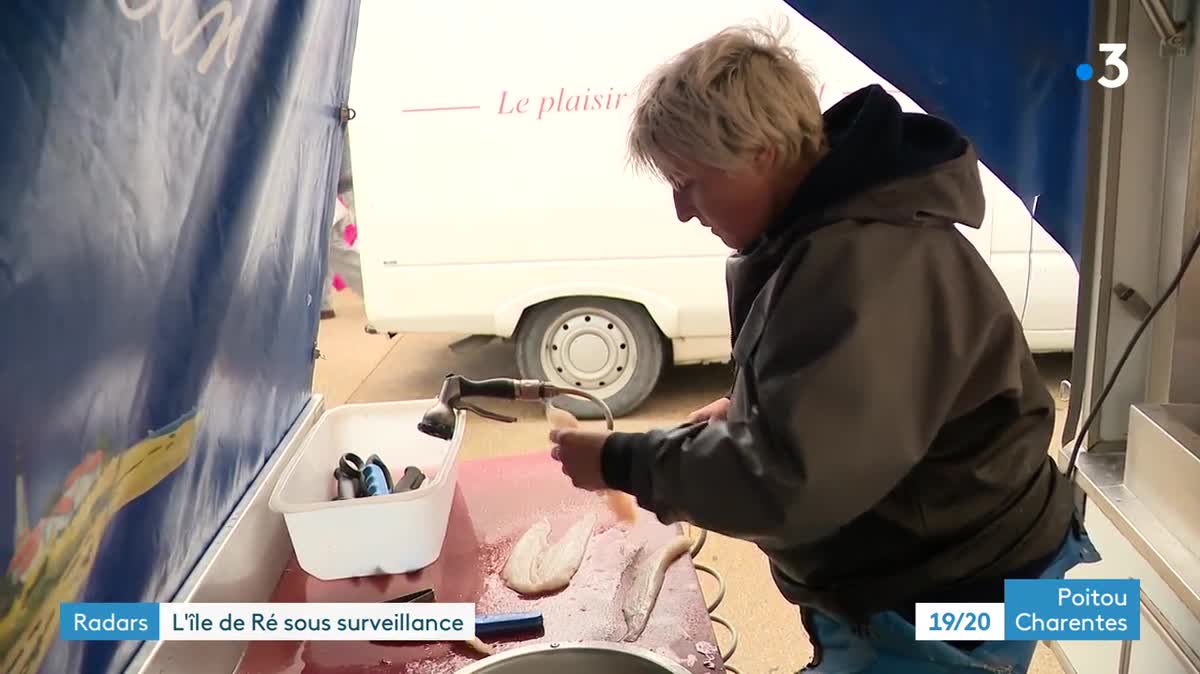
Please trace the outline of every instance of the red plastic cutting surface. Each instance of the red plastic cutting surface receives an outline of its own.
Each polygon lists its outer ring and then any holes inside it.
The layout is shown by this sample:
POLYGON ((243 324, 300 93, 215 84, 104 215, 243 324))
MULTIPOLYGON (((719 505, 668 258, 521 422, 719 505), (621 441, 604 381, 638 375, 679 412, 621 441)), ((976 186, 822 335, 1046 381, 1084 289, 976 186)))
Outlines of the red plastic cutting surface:
MULTIPOLYGON (((488 641, 499 651, 536 642, 615 641, 625 632, 618 581, 637 544, 663 545, 679 534, 678 527, 661 525, 651 514, 639 510, 637 523, 630 528, 619 528, 599 495, 575 489, 545 453, 466 462, 460 465, 458 486, 441 555, 433 565, 413 574, 324 582, 301 571, 293 556, 272 596, 272 602, 372 602, 385 600, 431 586, 441 602, 475 602, 479 614, 540 610, 544 614, 545 634, 517 639, 488 641), (553 527, 552 542, 574 521, 590 511, 602 515, 580 569, 567 589, 553 595, 526 600, 508 589, 497 576, 515 540, 540 518, 546 517, 553 527)), ((251 642, 238 672, 246 674, 280 674, 451 673, 480 657, 458 644, 381 644, 358 642, 251 642)), ((722 673, 716 639, 694 567, 687 555, 670 568, 646 629, 636 644, 679 662, 694 673, 722 673)), ((380 535, 404 535, 401 530, 380 535)))

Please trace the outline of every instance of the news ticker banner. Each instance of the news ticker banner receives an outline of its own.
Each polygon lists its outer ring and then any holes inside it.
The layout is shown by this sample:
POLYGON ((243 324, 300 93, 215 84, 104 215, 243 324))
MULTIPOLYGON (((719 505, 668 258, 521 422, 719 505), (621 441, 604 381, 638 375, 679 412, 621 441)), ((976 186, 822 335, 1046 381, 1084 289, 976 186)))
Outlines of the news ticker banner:
POLYGON ((475 605, 470 603, 61 603, 60 608, 60 639, 71 641, 356 641, 462 641, 475 637, 475 605))
MULTIPOLYGON (((475 637, 475 604, 465 603, 64 603, 60 605, 60 638, 75 641, 229 641, 460 641, 475 637)), ((1136 640, 1140 638, 1140 581, 1133 579, 1097 580, 1006 580, 1004 603, 916 604, 916 636, 917 640, 948 641, 1136 640)))
POLYGON ((918 640, 941 641, 1039 641, 1047 640, 1120 641, 1140 639, 1140 581, 1136 579, 1068 580, 1005 580, 1004 603, 925 603, 916 605, 916 636, 918 640))

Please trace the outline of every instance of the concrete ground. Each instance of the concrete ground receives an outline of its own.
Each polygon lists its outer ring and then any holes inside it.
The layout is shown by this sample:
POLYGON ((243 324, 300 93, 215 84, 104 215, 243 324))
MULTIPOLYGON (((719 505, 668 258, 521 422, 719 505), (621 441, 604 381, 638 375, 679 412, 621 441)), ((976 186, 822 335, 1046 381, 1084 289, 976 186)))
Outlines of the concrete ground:
MULTIPOLYGON (((454 372, 475 378, 516 375, 512 347, 500 343, 463 353, 453 353, 447 348, 459 335, 402 334, 390 340, 384 335, 368 335, 362 330, 366 320, 361 302, 348 291, 334 296, 335 318, 322 321, 318 343, 323 358, 317 361, 314 376, 314 390, 325 395, 328 407, 345 403, 429 398, 435 396, 445 373, 454 372)), ((812 651, 794 608, 780 597, 770 578, 765 558, 754 545, 711 534, 698 560, 720 570, 727 584, 727 595, 716 612, 739 630, 739 643, 730 663, 746 674, 794 673, 808 663, 812 651)), ((725 366, 701 366, 672 369, 649 401, 636 414, 619 420, 617 428, 634 431, 678 423, 690 412, 728 391, 729 369, 725 366)), ((546 450, 548 429, 537 405, 491 402, 489 408, 521 419, 514 425, 475 419, 466 434, 463 459, 546 450)), ((1058 383, 1070 375, 1069 357, 1039 358, 1048 386, 1057 398, 1058 383)), ((1040 645, 1030 674, 1062 674, 1062 670, 1048 649, 1040 645)), ((729 647, 728 635, 721 626, 715 626, 723 651, 729 647)), ((701 576, 706 589, 715 587, 705 575, 701 576)), ((1066 403, 1059 402, 1060 426, 1066 403)))

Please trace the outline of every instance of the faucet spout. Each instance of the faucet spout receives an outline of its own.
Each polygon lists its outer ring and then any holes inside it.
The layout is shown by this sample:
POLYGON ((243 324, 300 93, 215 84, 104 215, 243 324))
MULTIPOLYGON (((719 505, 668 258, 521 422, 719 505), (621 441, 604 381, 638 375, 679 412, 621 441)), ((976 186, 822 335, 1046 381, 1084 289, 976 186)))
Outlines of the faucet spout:
POLYGON ((607 405, 600 399, 583 391, 557 386, 536 380, 525 379, 497 378, 481 380, 472 380, 457 374, 447 374, 436 399, 417 424, 419 432, 448 441, 454 434, 458 410, 469 410, 484 417, 508 423, 516 422, 516 418, 487 411, 462 399, 469 397, 487 397, 514 400, 541 401, 550 399, 560 395, 572 395, 591 400, 603 409, 609 430, 613 428, 613 416, 607 405))
POLYGON ((456 411, 455 406, 461 398, 461 377, 451 374, 446 376, 435 401, 418 422, 417 427, 420 432, 444 440, 449 440, 453 437, 456 421, 456 411))

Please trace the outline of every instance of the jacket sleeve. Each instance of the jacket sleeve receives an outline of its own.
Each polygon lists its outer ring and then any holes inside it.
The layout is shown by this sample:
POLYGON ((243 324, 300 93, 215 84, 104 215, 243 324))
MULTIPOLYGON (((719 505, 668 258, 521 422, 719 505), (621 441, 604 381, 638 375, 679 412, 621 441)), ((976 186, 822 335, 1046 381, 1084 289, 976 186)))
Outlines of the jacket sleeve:
POLYGON ((972 353, 984 348, 975 336, 987 321, 997 320, 971 308, 970 288, 954 289, 945 275, 929 269, 937 260, 911 259, 914 254, 864 256, 845 250, 826 252, 827 264, 807 259, 778 293, 755 357, 746 364, 751 400, 736 402, 729 419, 641 433, 613 433, 605 444, 602 460, 605 479, 611 487, 633 494, 641 505, 665 522, 682 521, 769 547, 803 544, 824 538, 879 503, 921 461, 950 412, 972 353))

